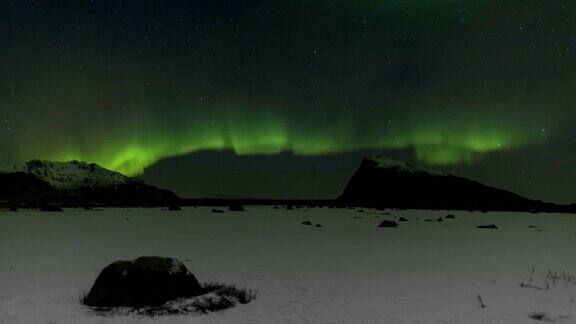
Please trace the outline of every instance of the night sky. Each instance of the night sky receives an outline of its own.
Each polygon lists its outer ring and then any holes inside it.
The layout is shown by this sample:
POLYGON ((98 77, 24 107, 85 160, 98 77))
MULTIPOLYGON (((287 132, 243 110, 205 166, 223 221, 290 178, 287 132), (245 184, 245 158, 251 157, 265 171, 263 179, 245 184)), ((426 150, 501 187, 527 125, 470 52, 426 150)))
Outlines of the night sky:
POLYGON ((71 1, 0 1, 0 165, 6 166, 36 158, 52 160, 85 160, 171 188, 186 197, 331 197, 337 195, 363 156, 376 154, 404 160, 428 169, 457 173, 536 198, 560 202, 576 201, 576 5, 573 1, 487 0, 329 0, 71 1))

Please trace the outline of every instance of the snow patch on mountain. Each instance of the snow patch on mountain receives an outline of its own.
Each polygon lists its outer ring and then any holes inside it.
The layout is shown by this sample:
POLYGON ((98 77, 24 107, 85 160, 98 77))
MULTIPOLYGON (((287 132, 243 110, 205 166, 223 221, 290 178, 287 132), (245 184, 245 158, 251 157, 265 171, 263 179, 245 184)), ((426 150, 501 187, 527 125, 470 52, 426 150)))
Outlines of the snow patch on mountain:
POLYGON ((413 166, 411 164, 382 157, 378 156, 376 157, 365 158, 368 160, 377 163, 376 168, 390 169, 398 172, 411 173, 426 173, 426 172, 413 166))

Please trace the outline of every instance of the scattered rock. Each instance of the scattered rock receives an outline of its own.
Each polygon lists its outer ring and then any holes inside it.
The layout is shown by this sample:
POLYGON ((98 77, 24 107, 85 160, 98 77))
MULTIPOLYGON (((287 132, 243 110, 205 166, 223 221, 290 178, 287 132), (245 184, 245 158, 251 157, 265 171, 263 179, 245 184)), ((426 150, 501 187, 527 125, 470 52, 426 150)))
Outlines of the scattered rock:
POLYGON ((315 227, 319 228, 323 228, 324 226, 320 224, 316 224, 315 227))
POLYGON ((307 221, 303 221, 299 224, 304 225, 312 225, 311 221, 305 220, 307 221))
POLYGON ((495 229, 499 228, 495 225, 493 224, 489 224, 487 225, 481 225, 477 226, 477 228, 486 229, 495 229))
POLYGON ((542 321, 548 321, 549 319, 548 314, 544 312, 534 312, 530 314, 529 317, 535 320, 542 321))
POLYGON ((107 307, 159 305, 176 298, 197 296, 202 294, 203 290, 196 278, 181 261, 171 258, 153 256, 151 257, 140 257, 132 261, 116 261, 104 268, 99 275, 90 291, 83 300, 83 304, 94 307, 107 307))
POLYGON ((401 222, 406 222, 409 220, 404 217, 400 217, 399 220, 401 222))
POLYGON ((211 212, 214 213, 224 213, 224 212, 223 210, 214 208, 211 212))
POLYGON ((229 207, 229 211, 245 211, 244 207, 241 204, 237 203, 231 203, 229 207))
POLYGON ((379 225, 378 227, 387 227, 394 228, 398 227, 398 224, 396 222, 388 220, 383 220, 379 225))
POLYGON ((455 219, 456 218, 455 215, 451 214, 448 215, 444 218, 449 219, 455 219))
POLYGON ((50 204, 43 204, 40 209, 41 211, 48 212, 61 212, 64 210, 59 206, 58 206, 50 204))

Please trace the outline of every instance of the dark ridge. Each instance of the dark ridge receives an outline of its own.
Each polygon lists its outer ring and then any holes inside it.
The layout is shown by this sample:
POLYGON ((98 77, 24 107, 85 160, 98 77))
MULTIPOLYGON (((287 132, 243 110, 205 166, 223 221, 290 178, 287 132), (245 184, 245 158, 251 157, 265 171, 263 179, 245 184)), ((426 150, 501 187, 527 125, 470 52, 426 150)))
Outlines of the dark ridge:
POLYGON ((381 166, 377 160, 364 158, 360 166, 349 181, 342 194, 337 200, 338 204, 361 207, 413 209, 471 210, 492 211, 552 212, 572 213, 576 212, 576 205, 559 205, 525 198, 508 191, 488 186, 466 178, 452 175, 434 174, 415 168, 408 164, 401 163, 381 166))

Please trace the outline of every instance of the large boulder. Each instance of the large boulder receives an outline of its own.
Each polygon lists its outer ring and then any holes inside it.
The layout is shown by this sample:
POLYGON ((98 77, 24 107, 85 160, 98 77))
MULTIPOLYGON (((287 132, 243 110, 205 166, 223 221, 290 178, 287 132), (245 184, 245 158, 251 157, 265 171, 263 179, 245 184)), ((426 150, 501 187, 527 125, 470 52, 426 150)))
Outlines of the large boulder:
POLYGON ((134 307, 152 305, 159 305, 176 298, 196 296, 203 294, 203 290, 196 278, 186 267, 182 262, 176 259, 156 256, 138 257, 132 261, 116 261, 104 268, 99 275, 89 293, 84 299, 84 304, 94 307, 108 307, 129 306, 134 307))

